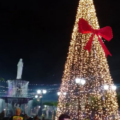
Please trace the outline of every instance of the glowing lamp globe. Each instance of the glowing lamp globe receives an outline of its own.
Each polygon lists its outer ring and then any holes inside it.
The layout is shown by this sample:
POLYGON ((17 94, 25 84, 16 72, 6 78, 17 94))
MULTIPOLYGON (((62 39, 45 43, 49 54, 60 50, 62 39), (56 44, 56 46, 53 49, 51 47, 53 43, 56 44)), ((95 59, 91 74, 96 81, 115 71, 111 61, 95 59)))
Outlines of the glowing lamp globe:
POLYGON ((41 92, 41 90, 37 90, 37 93, 40 94, 41 92))
POLYGON ((48 105, 43 106, 46 108, 47 106, 48 105))
POLYGON ((45 90, 43 90, 43 94, 46 94, 48 92, 45 90))
POLYGON ((35 98, 38 98, 38 95, 35 95, 35 98))
POLYGON ((116 90, 118 88, 114 85, 112 85, 111 88, 112 90, 116 90))
POLYGON ((65 92, 63 93, 64 97, 67 93, 65 92))
POLYGON ((75 81, 77 84, 80 83, 81 79, 80 78, 76 78, 75 81))
POLYGON ((109 88, 109 86, 107 85, 105 85, 103 86, 104 90, 108 90, 109 88))
POLYGON ((78 85, 79 84, 83 85, 87 82, 83 79, 77 78, 76 77, 75 81, 78 85))
POLYGON ((58 97, 61 93, 59 92, 57 92, 58 97))
POLYGON ((83 79, 81 79, 80 83, 82 84, 80 85, 85 85, 86 81, 83 79))

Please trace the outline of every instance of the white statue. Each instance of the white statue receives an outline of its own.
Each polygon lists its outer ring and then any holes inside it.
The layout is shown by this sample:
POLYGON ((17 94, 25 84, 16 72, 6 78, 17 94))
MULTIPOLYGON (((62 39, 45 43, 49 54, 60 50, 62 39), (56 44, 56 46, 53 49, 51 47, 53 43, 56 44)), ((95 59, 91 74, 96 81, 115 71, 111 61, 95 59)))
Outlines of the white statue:
POLYGON ((15 79, 21 79, 22 77, 23 66, 23 62, 22 59, 20 59, 17 65, 17 78, 15 79))

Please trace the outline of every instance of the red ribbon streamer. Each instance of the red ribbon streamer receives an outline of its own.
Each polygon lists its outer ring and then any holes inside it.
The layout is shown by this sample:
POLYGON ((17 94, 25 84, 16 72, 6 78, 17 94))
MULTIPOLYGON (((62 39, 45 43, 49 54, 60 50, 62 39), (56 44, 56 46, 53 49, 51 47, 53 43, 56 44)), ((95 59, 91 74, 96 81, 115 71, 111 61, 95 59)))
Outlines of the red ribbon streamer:
POLYGON ((112 56, 108 49, 107 48, 104 44, 101 38, 100 37, 100 36, 107 40, 108 41, 110 41, 113 37, 112 28, 109 26, 107 26, 103 28, 96 30, 98 29, 93 29, 88 23, 87 21, 82 18, 79 20, 78 27, 79 25, 79 32, 83 34, 89 33, 93 33, 92 34, 90 38, 85 47, 85 49, 89 51, 89 53, 92 45, 93 39, 93 38, 96 34, 97 36, 99 41, 105 53, 106 58, 108 55, 112 56))

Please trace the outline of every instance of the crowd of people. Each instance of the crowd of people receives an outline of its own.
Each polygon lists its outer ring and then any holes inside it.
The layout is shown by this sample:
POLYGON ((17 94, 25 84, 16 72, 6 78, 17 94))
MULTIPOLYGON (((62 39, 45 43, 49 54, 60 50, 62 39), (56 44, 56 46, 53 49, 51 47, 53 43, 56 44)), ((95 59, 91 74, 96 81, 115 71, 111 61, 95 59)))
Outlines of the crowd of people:
MULTIPOLYGON (((35 118, 33 118, 29 117, 27 114, 21 115, 21 109, 19 108, 17 108, 15 113, 16 114, 10 117, 5 118, 7 117, 5 117, 5 112, 3 110, 0 114, 0 120, 40 120, 38 116, 37 115, 33 117, 35 118)), ((44 120, 44 118, 41 119, 44 120)))
MULTIPOLYGON (((4 117, 5 115, 4 111, 0 113, 0 120, 40 120, 40 119, 37 115, 33 117, 35 118, 33 118, 29 117, 27 114, 21 115, 21 109, 19 108, 17 108, 15 113, 16 114, 9 118, 6 118, 4 117)), ((60 115, 60 116, 58 120, 70 120, 70 117, 68 115, 64 114, 60 115)), ((45 120, 44 116, 42 116, 41 120, 45 120)))

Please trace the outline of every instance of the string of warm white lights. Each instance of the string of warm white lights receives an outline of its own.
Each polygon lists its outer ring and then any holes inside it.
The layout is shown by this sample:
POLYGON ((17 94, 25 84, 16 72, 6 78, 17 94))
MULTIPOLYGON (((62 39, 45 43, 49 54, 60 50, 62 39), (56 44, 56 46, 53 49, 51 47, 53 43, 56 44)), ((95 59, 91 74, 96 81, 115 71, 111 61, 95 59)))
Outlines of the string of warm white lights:
MULTIPOLYGON (((61 84, 31 84, 30 82, 29 86, 59 86, 61 84)), ((6 81, 0 81, 0 84, 4 83, 3 84, 5 83, 7 85, 8 82, 6 81)))
POLYGON ((120 120, 116 95, 116 91, 115 90, 116 88, 113 82, 109 71, 109 67, 107 63, 107 58, 106 60, 105 54, 98 40, 98 36, 94 36, 92 46, 90 53, 84 49, 84 48, 86 44, 90 38, 91 34, 83 34, 79 33, 78 28, 78 23, 80 18, 82 18, 87 21, 93 29, 99 29, 99 26, 98 21, 96 15, 95 8, 93 2, 93 0, 80 0, 77 12, 75 24, 73 29, 72 38, 70 44, 69 50, 66 63, 65 64, 65 69, 63 74, 62 83, 59 92, 58 91, 59 98, 56 116, 56 120, 58 120, 58 118, 61 114, 66 113, 70 115, 71 119, 72 120, 120 120))
MULTIPOLYGON (((22 95, 26 95, 30 97, 34 98, 35 94, 36 96, 36 91, 38 88, 34 87, 32 88, 34 89, 29 89, 27 88, 28 93, 22 93, 22 95)), ((9 92, 9 87, 1 86, 0 87, 0 97, 5 96, 7 96, 9 92)), ((48 87, 47 85, 48 88, 46 89, 47 91, 47 93, 56 93, 57 96, 57 92, 59 87, 51 88, 51 86, 48 87)), ((12 89, 14 92, 17 88, 16 86, 16 88, 12 88, 12 89)), ((26 90, 27 89, 23 89, 22 87, 22 91, 26 90)), ((39 87, 40 90, 42 88, 40 87, 39 87)), ((10 89, 11 89, 11 88, 10 87, 10 89)), ((18 89, 19 89, 20 88, 18 88, 18 89)))

